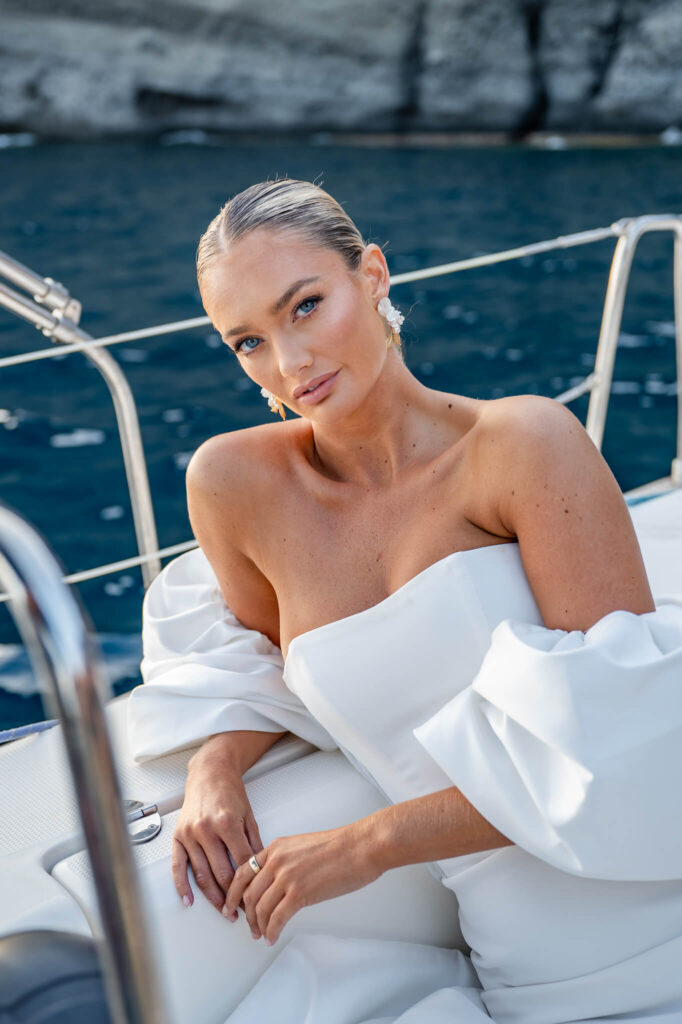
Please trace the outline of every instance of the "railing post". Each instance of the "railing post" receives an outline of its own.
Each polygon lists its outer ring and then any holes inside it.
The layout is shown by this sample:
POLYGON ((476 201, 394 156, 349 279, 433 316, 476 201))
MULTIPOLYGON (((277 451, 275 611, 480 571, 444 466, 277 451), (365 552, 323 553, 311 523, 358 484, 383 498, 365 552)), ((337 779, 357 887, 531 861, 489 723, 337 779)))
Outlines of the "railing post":
POLYGON ((60 567, 44 541, 20 516, 0 505, 0 582, 10 593, 10 606, 39 680, 52 699, 56 715, 60 720, 93 874, 104 940, 99 946, 114 1024, 168 1024, 147 932, 137 872, 127 832, 120 791, 100 693, 103 686, 82 611, 72 590, 62 582, 60 567))
POLYGON ((627 287, 638 236, 638 232, 632 229, 632 221, 619 222, 622 232, 616 244, 609 274, 594 368, 596 380, 591 391, 586 420, 585 429, 597 448, 601 449, 611 389, 615 359, 627 287))
POLYGON ((651 231, 671 230, 674 238, 673 275, 676 365, 677 408, 676 453, 671 465, 671 482, 676 487, 682 487, 682 216, 673 214, 641 216, 616 222, 612 227, 620 232, 614 253, 607 288, 595 363, 596 382, 591 392, 586 421, 586 430, 597 447, 601 448, 612 382, 613 372, 627 286, 636 247, 642 235, 651 231))
MULTIPOLYGON (((135 401, 125 374, 110 353, 98 348, 86 349, 84 354, 98 369, 108 388, 113 402, 128 486, 138 550, 142 556, 158 551, 158 540, 145 456, 135 401)), ((43 278, 0 252, 0 272, 17 284, 33 291, 35 302, 4 285, 0 285, 0 298, 2 305, 40 329, 46 336, 59 343, 66 344, 75 341, 93 341, 92 337, 78 326, 81 307, 61 285, 49 278, 43 278), (44 303, 51 308, 48 313, 38 303, 44 303)), ((161 560, 156 558, 142 564, 141 570, 146 589, 161 570, 161 560)))
MULTIPOLYGON (((119 365, 108 352, 101 349, 85 350, 84 354, 99 370, 110 392, 114 405, 130 498, 138 550, 141 555, 151 554, 159 550, 159 546, 146 462, 135 401, 127 379, 119 365)), ((161 570, 161 562, 158 557, 142 563, 141 569, 145 590, 161 570)), ((79 337, 83 337, 85 332, 79 332, 79 337)))

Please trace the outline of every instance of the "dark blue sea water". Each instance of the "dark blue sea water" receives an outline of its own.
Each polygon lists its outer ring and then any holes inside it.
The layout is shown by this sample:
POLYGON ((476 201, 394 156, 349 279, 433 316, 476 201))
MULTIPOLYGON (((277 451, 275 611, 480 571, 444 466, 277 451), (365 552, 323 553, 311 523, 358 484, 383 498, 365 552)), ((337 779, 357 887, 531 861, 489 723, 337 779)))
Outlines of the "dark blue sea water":
MULTIPOLYGON (((445 148, 334 145, 322 139, 170 146, 167 141, 49 144, 0 150, 1 197, 0 250, 65 284, 83 303, 83 326, 96 336, 202 314, 194 276, 194 253, 199 236, 226 198, 250 184, 276 174, 317 180, 343 203, 368 239, 383 245, 394 273, 600 226, 627 215, 681 210, 682 149, 675 147, 615 149, 445 148)), ((593 361, 613 243, 606 242, 394 289, 392 299, 409 315, 403 328, 408 364, 427 385, 483 398, 526 392, 555 395, 587 372, 593 361)), ((83 358, 73 356, 0 371, 0 497, 29 518, 42 532, 70 572, 135 554, 134 534, 113 413, 105 384, 83 358)), ((209 328, 112 349, 135 389, 162 546, 188 539, 183 470, 192 451, 213 433, 271 420, 268 406, 209 328)), ((603 452, 624 490, 667 473, 674 450, 675 413, 671 238, 645 237, 638 252, 627 301, 603 452)), ((79 592, 105 644, 105 656, 120 689, 136 680, 142 590, 139 572, 131 571, 81 586, 79 592)), ((0 729, 42 717, 38 698, 19 695, 33 687, 20 650, 5 646, 0 654, 0 729)), ((46 338, 0 310, 0 354, 43 348, 46 338)), ((5 607, 0 610, 0 644, 18 642, 5 607)), ((571 407, 584 420, 586 398, 571 407)))

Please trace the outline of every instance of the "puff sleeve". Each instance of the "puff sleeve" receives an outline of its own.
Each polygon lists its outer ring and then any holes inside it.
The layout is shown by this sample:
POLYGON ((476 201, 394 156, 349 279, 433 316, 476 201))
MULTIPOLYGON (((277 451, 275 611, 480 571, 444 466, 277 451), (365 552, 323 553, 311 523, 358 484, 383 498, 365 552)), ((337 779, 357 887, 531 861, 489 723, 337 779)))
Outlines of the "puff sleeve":
POLYGON ((671 602, 643 615, 614 610, 585 631, 567 631, 506 619, 494 628, 489 649, 472 683, 414 732, 416 738, 481 814, 518 846, 565 872, 599 879, 626 880, 682 879, 682 607, 671 602))
POLYGON ((190 746, 216 733, 239 730, 289 731, 326 751, 337 748, 333 739, 284 683, 282 651, 262 633, 244 627, 226 605, 210 565, 200 549, 185 553, 168 564, 148 589, 143 606, 143 657, 141 668, 144 684, 133 690, 128 701, 128 731, 134 759, 139 762, 190 746))

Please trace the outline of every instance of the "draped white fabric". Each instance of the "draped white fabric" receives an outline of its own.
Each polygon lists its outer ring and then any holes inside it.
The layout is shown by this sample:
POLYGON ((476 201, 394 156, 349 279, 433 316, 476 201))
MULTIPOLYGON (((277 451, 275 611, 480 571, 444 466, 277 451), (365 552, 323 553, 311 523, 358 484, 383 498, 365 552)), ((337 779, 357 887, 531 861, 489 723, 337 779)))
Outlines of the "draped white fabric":
POLYGON ((264 1021, 280 1024, 443 1024, 486 1024, 490 1019, 481 1001, 478 979, 470 961, 461 952, 413 943, 360 939, 347 940, 327 935, 299 935, 293 939, 229 1018, 227 1024, 253 1024, 264 1021))
POLYGON ((659 599, 682 591, 682 493, 659 500, 672 510, 666 558, 651 521, 642 547, 658 609, 645 615, 614 611, 585 632, 544 628, 515 543, 452 553, 429 567, 384 601, 364 611, 302 634, 292 642, 284 668, 279 651, 265 637, 243 628, 225 607, 203 556, 173 562, 149 591, 145 609, 145 684, 130 700, 133 745, 138 759, 178 748, 224 728, 288 729, 328 750, 337 745, 395 803, 454 784, 515 845, 441 861, 432 868, 459 900, 460 923, 472 955, 412 944, 323 936, 293 938, 228 1020, 232 1024, 275 1018, 286 1024, 478 1024, 491 1018, 498 1024, 682 1023, 682 607, 659 599))
MULTIPOLYGON (((361 940, 336 939, 332 947, 294 937, 228 1022, 246 1024, 286 1002, 290 1020, 318 1024, 479 1024, 483 1011, 498 1024, 553 1024, 682 1021, 682 863, 679 786, 682 771, 682 608, 667 604, 644 616, 614 611, 584 633, 544 628, 515 543, 452 554, 434 564, 377 606, 301 635, 290 645, 284 678, 352 761, 362 766, 393 802, 413 798, 454 783, 515 845, 440 861, 434 867, 459 900, 461 928, 471 949, 470 963, 478 980, 480 1005, 471 1003, 454 962, 449 969, 449 983, 425 996, 411 968, 425 953, 408 944, 397 945, 383 953, 369 959, 361 940), (354 995, 373 992, 375 984, 401 995, 393 1014, 377 1014, 371 997, 359 1009, 354 995)), ((436 965, 443 950, 430 952, 436 965)))
POLYGON ((199 549, 188 552, 171 562, 154 581, 146 594, 143 611, 143 658, 141 669, 145 685, 134 689, 128 701, 128 726, 133 757, 139 762, 193 745, 213 734, 234 730, 289 731, 325 750, 335 749, 336 743, 285 685, 282 677, 283 661, 280 649, 264 635, 243 626, 224 603, 211 567, 199 549))
POLYGON ((682 606, 666 605, 640 616, 616 610, 585 631, 571 632, 505 619, 493 630, 490 647, 472 684, 413 732, 428 752, 485 818, 522 848, 562 870, 594 878, 650 881, 682 878, 682 606))

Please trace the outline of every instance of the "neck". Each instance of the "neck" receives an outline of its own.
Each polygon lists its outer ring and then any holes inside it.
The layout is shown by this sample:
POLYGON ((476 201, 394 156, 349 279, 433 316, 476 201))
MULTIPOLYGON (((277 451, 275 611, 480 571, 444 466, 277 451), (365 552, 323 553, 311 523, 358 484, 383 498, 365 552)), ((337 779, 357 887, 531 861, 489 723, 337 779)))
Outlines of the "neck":
POLYGON ((442 397, 422 385, 406 367, 399 355, 395 353, 362 404, 348 416, 329 424, 316 422, 311 423, 313 460, 319 470, 331 479, 371 486, 390 486, 406 467, 442 449, 439 438, 441 432, 433 429, 437 424, 434 414, 442 402, 442 397))

